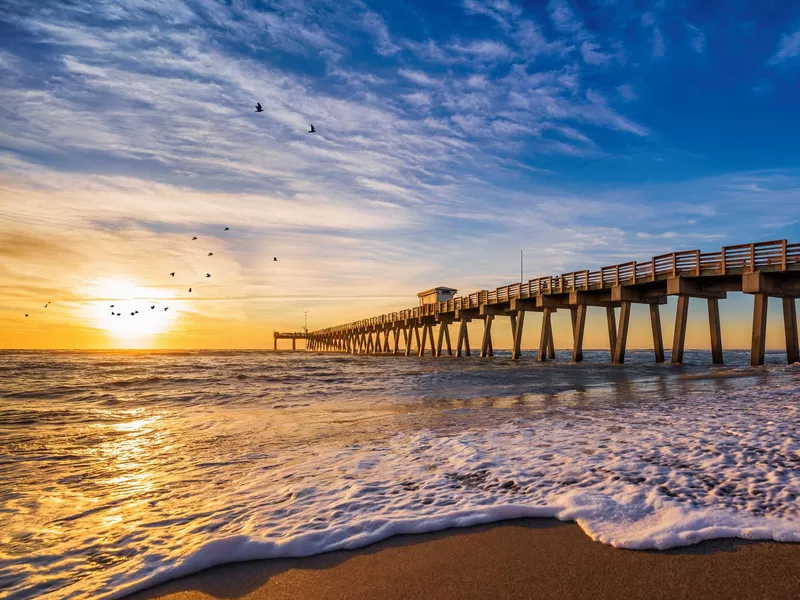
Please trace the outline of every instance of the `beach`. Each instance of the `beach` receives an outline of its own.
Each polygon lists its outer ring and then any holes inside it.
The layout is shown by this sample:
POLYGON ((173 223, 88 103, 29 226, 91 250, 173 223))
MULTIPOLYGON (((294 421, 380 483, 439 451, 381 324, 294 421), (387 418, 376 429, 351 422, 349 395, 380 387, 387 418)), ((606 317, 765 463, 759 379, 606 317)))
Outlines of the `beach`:
POLYGON ((132 595, 129 600, 205 600, 213 598, 265 600, 379 598, 386 600, 464 599, 587 598, 751 598, 788 599, 800 596, 800 545, 736 540, 718 540, 669 551, 624 551, 591 541, 576 524, 547 519, 523 519, 484 526, 394 538, 357 551, 339 551, 307 558, 254 561, 218 567, 132 595))
POLYGON ((91 598, 114 600, 163 584, 212 592, 211 598, 284 593, 286 597, 446 597, 509 597, 589 590, 583 595, 625 595, 620 590, 664 591, 665 596, 711 595, 752 596, 798 591, 786 568, 800 563, 800 452, 800 372, 779 353, 769 353, 766 368, 749 369, 747 352, 727 352, 725 367, 711 366, 708 352, 687 352, 685 366, 653 365, 651 351, 630 351, 624 367, 609 364, 607 351, 587 351, 584 364, 572 364, 568 356, 543 364, 527 356, 516 362, 501 350, 493 360, 226 351, 154 352, 0 352, 0 495, 0 585, 9 600, 91 598))

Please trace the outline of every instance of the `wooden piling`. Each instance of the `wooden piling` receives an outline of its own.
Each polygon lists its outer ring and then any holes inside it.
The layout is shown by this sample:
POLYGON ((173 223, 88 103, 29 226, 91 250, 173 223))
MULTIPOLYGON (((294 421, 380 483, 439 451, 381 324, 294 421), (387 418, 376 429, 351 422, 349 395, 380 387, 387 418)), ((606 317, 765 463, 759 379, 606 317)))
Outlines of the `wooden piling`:
POLYGON ((796 310, 795 299, 791 297, 782 297, 787 360, 788 364, 792 364, 800 362, 800 350, 798 346, 798 328, 796 310))
POLYGON ((512 359, 517 361, 521 356, 521 345, 524 323, 525 311, 519 310, 514 321, 513 340, 512 359))
POLYGON ((651 325, 655 358, 655 363, 663 363, 665 359, 664 354, 664 349, 659 305, 654 303, 650 303, 649 308, 651 325))
POLYGON ((550 308, 544 308, 543 311, 541 332, 540 335, 539 352, 537 360, 544 363, 547 359, 548 347, 551 337, 551 321, 550 316, 552 309, 550 308))
POLYGON ((492 355, 494 353, 490 350, 491 346, 491 328, 494 317, 494 314, 488 314, 484 316, 484 332, 481 346, 480 357, 484 357, 492 355))
POLYGON ((707 301, 711 343, 712 359, 713 364, 719 365, 724 364, 720 322, 719 306, 719 302, 717 298, 708 298, 707 301))
POLYGON ((614 307, 608 305, 606 308, 607 323, 611 357, 613 362, 614 351, 616 347, 616 339, 617 333, 615 311, 614 307))
POLYGON ((764 364, 765 352, 766 332, 768 301, 768 296, 763 293, 755 293, 754 298, 753 327, 752 332, 750 366, 760 366, 764 364))
POLYGON ((575 309, 571 309, 571 314, 573 326, 573 341, 572 362, 581 362, 583 359, 583 342, 585 327, 587 305, 580 305, 575 309))
POLYGON ((684 347, 690 297, 685 295, 679 295, 677 303, 675 325, 674 329, 671 362, 674 364, 681 364, 683 360, 684 347))
POLYGON ((428 325, 423 323, 422 327, 423 331, 422 332, 422 339, 421 343, 418 348, 418 356, 423 357, 425 350, 427 342, 428 330, 428 325))
POLYGON ((631 302, 627 301, 621 302, 620 317, 618 333, 616 340, 616 345, 614 350, 613 361, 614 364, 624 364, 625 353, 631 308, 631 302))

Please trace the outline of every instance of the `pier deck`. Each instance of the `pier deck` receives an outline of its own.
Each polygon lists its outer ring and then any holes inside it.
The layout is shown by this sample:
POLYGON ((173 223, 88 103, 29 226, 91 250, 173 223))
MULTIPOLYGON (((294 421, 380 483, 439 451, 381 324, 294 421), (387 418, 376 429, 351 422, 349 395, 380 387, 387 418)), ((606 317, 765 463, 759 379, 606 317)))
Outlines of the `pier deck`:
POLYGON ((282 332, 274 331, 273 334, 274 344, 273 348, 276 352, 278 349, 278 339, 290 339, 292 343, 292 351, 296 351, 296 340, 301 339, 308 340, 310 336, 308 332, 303 331, 295 332, 282 332))
POLYGON ((495 317, 508 317, 513 335, 512 359, 520 358, 523 326, 526 312, 540 312, 543 319, 537 360, 544 361, 555 356, 550 316, 559 309, 570 310, 573 334, 572 361, 579 362, 583 357, 583 340, 587 306, 605 307, 612 363, 624 363, 631 305, 636 303, 649 305, 655 361, 664 362, 664 350, 659 307, 672 295, 678 298, 671 362, 682 363, 689 303, 690 298, 704 299, 707 304, 711 335, 712 360, 716 365, 723 362, 718 300, 727 298, 727 292, 736 291, 754 295, 754 306, 751 351, 751 365, 764 364, 768 298, 774 297, 782 300, 787 358, 789 363, 800 362, 795 300, 800 294, 800 243, 776 240, 723 247, 714 253, 690 250, 659 255, 643 262, 632 261, 594 270, 575 271, 552 277, 542 277, 474 293, 303 334, 309 351, 335 351, 342 352, 424 356, 429 345, 431 356, 453 355, 448 325, 459 323, 455 356, 469 356, 471 352, 467 323, 474 319, 484 323, 479 356, 493 356, 491 330, 495 317))

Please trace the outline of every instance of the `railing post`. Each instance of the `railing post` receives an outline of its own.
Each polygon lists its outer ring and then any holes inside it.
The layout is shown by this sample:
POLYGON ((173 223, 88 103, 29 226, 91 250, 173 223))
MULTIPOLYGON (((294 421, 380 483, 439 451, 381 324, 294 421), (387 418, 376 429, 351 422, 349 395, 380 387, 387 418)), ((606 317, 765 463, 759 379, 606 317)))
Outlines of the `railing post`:
POLYGON ((675 252, 673 252, 672 255, 672 277, 676 277, 677 275, 677 257, 675 252))
POLYGON ((726 275, 726 247, 722 247, 721 250, 721 261, 720 270, 722 275, 726 275))
POLYGON ((781 271, 785 271, 787 267, 787 239, 782 239, 781 242, 781 271))
POLYGON ((619 286, 620 278, 620 266, 618 263, 615 267, 615 285, 619 286))
POLYGON ((696 276, 700 276, 701 271, 700 256, 700 251, 699 249, 695 251, 696 253, 696 276))
POLYGON ((656 261, 655 257, 653 257, 651 263, 651 281, 655 281, 656 275, 656 261))
POLYGON ((750 244, 750 271, 751 273, 755 271, 755 244, 753 243, 754 244, 750 244))

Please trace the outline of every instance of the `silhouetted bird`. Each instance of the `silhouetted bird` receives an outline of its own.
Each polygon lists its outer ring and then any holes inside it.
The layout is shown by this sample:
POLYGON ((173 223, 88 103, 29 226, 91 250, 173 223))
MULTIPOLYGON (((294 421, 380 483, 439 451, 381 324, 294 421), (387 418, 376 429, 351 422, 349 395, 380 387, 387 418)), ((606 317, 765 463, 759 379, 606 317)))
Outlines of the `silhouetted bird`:
POLYGON ((27 312, 25 315, 27 318, 29 316, 27 312))
POLYGON ((113 305, 110 305, 111 308, 114 308, 115 305, 111 304, 113 305))
POLYGON ((168 309, 168 307, 166 307, 165 306, 164 311, 167 311, 168 309))
POLYGON ((255 106, 256 110, 254 111, 258 113, 263 112, 263 111, 262 107, 260 103, 257 103, 255 106))
POLYGON ((190 294, 192 292, 192 288, 190 287, 188 291, 189 291, 190 294))
POLYGON ((130 313, 132 317, 133 316, 135 315, 135 312, 132 312, 130 313))
POLYGON ((229 227, 225 227, 224 230, 225 231, 229 231, 229 227))
POLYGON ((171 272, 170 274, 173 278, 175 276, 175 272, 171 272))
POLYGON ((309 129, 308 133, 316 133, 316 131, 313 124, 310 125, 310 131, 309 129))
POLYGON ((139 312, 137 309, 135 312, 134 310, 135 314, 136 314, 140 313, 139 312))
POLYGON ((214 253, 210 252, 208 254, 209 258, 211 256, 213 256, 213 254, 214 253))
POLYGON ((199 239, 195 236, 191 238, 193 239, 191 240, 195 240, 199 239))
POLYGON ((155 309, 155 305, 153 305, 152 304, 151 309, 155 309))
POLYGON ((277 260, 277 257, 273 257, 273 261, 276 262, 277 262, 278 258, 277 260))

